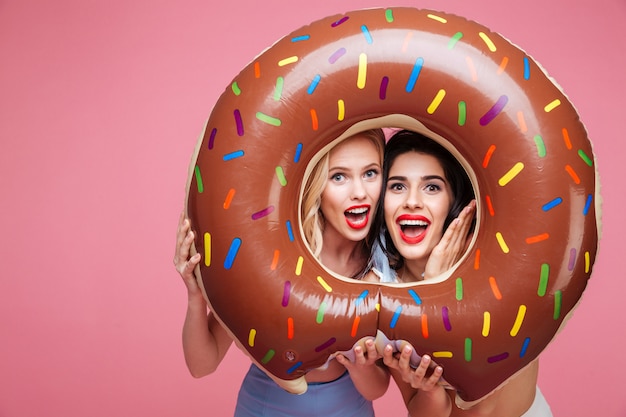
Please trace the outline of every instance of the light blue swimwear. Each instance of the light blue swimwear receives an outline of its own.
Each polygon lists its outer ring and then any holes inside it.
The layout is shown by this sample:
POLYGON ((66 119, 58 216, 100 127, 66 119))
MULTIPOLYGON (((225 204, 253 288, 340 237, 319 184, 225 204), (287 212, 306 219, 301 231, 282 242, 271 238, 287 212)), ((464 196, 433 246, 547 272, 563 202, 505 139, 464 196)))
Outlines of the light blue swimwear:
POLYGON ((307 391, 303 394, 299 395, 289 393, 279 386, 253 363, 245 377, 239 392, 235 413, 234 417, 374 417, 374 411, 372 402, 365 399, 357 390, 347 372, 334 381, 323 383, 309 383, 307 391))

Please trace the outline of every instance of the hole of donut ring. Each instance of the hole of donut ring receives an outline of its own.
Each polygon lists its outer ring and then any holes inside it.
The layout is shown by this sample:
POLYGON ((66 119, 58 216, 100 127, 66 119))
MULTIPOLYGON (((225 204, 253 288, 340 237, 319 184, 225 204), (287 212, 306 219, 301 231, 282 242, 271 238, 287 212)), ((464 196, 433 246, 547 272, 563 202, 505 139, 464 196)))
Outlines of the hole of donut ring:
MULTIPOLYGON (((463 155, 445 138, 429 129, 421 122, 409 116, 401 114, 391 114, 376 118, 363 120, 355 123, 335 139, 330 141, 315 154, 308 163, 301 184, 298 202, 298 229, 303 243, 317 263, 330 275, 337 279, 345 281, 353 281, 354 279, 340 275, 328 268, 316 258, 304 234, 302 223, 302 209, 304 189, 317 162, 336 145, 342 141, 358 133, 372 129, 381 128, 385 133, 387 140, 395 131, 405 129, 419 133, 434 140, 446 148, 459 162, 469 177, 473 189, 476 202, 481 201, 475 173, 463 155)), ((466 261, 467 256, 476 241, 477 233, 473 233, 471 241, 461 258, 447 271, 426 281, 421 281, 406 283, 376 283, 377 285, 392 286, 406 286, 435 284, 446 280, 459 264, 466 261)), ((409 235, 416 235, 423 232, 424 226, 408 226, 403 226, 403 232, 409 235)), ((480 210, 476 207, 474 232, 480 227, 480 210)), ((355 218, 359 216, 351 214, 355 218)))

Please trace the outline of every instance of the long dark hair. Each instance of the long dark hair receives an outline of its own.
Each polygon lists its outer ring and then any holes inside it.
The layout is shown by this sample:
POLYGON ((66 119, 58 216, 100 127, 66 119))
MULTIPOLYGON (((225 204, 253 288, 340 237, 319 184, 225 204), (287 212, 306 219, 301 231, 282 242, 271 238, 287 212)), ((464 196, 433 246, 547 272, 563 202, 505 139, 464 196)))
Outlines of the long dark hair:
POLYGON ((444 223, 444 232, 453 220, 458 217, 464 207, 468 205, 474 197, 474 192, 472 184, 465 170, 458 160, 442 145, 434 140, 416 132, 406 130, 402 130, 395 133, 389 140, 385 148, 383 167, 383 183, 382 190, 376 211, 376 215, 368 239, 371 243, 377 240, 388 257, 391 267, 396 270, 403 266, 404 261, 392 241, 385 223, 383 208, 390 168, 398 156, 410 152, 414 152, 434 156, 442 166, 446 179, 450 185, 453 196, 453 202, 444 223))

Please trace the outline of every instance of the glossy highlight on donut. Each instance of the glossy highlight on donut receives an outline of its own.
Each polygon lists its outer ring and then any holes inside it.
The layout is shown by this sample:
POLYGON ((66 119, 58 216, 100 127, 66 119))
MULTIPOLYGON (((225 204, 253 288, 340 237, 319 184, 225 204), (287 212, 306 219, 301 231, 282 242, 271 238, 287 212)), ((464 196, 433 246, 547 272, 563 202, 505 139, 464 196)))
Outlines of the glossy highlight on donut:
POLYGON ((566 322, 586 288, 596 256, 600 225, 600 200, 594 153, 585 129, 569 99, 528 54, 480 24, 446 13, 410 8, 364 9, 322 19, 294 31, 260 54, 236 76, 217 101, 193 155, 188 178, 186 209, 197 237, 194 248, 205 258, 195 273, 211 309, 242 350, 282 387, 297 394, 306 391, 306 372, 324 365, 336 352, 348 351, 365 336, 412 343, 419 355, 430 354, 444 369, 444 378, 465 402, 479 401, 540 355, 566 322), (436 279, 409 284, 371 284, 341 277, 324 268, 313 256, 301 233, 299 204, 304 183, 315 159, 343 138, 372 127, 398 127, 419 131, 442 143, 462 162, 474 185, 477 202, 477 228, 469 251, 451 270, 436 279))

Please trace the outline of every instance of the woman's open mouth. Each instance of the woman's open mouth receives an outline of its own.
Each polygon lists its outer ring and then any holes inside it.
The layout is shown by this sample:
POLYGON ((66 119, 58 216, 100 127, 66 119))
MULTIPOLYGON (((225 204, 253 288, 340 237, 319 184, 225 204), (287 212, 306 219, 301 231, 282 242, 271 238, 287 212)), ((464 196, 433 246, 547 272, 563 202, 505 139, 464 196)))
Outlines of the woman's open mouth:
POLYGON ((423 216, 411 215, 402 215, 397 218, 396 223, 399 227, 401 239, 408 244, 416 244, 420 242, 425 238, 427 230, 430 225, 430 221, 423 216))
POLYGON ((357 206, 351 207, 343 213, 345 217, 347 223, 351 228, 356 229, 361 229, 365 227, 368 223, 369 218, 370 206, 368 205, 357 206))

